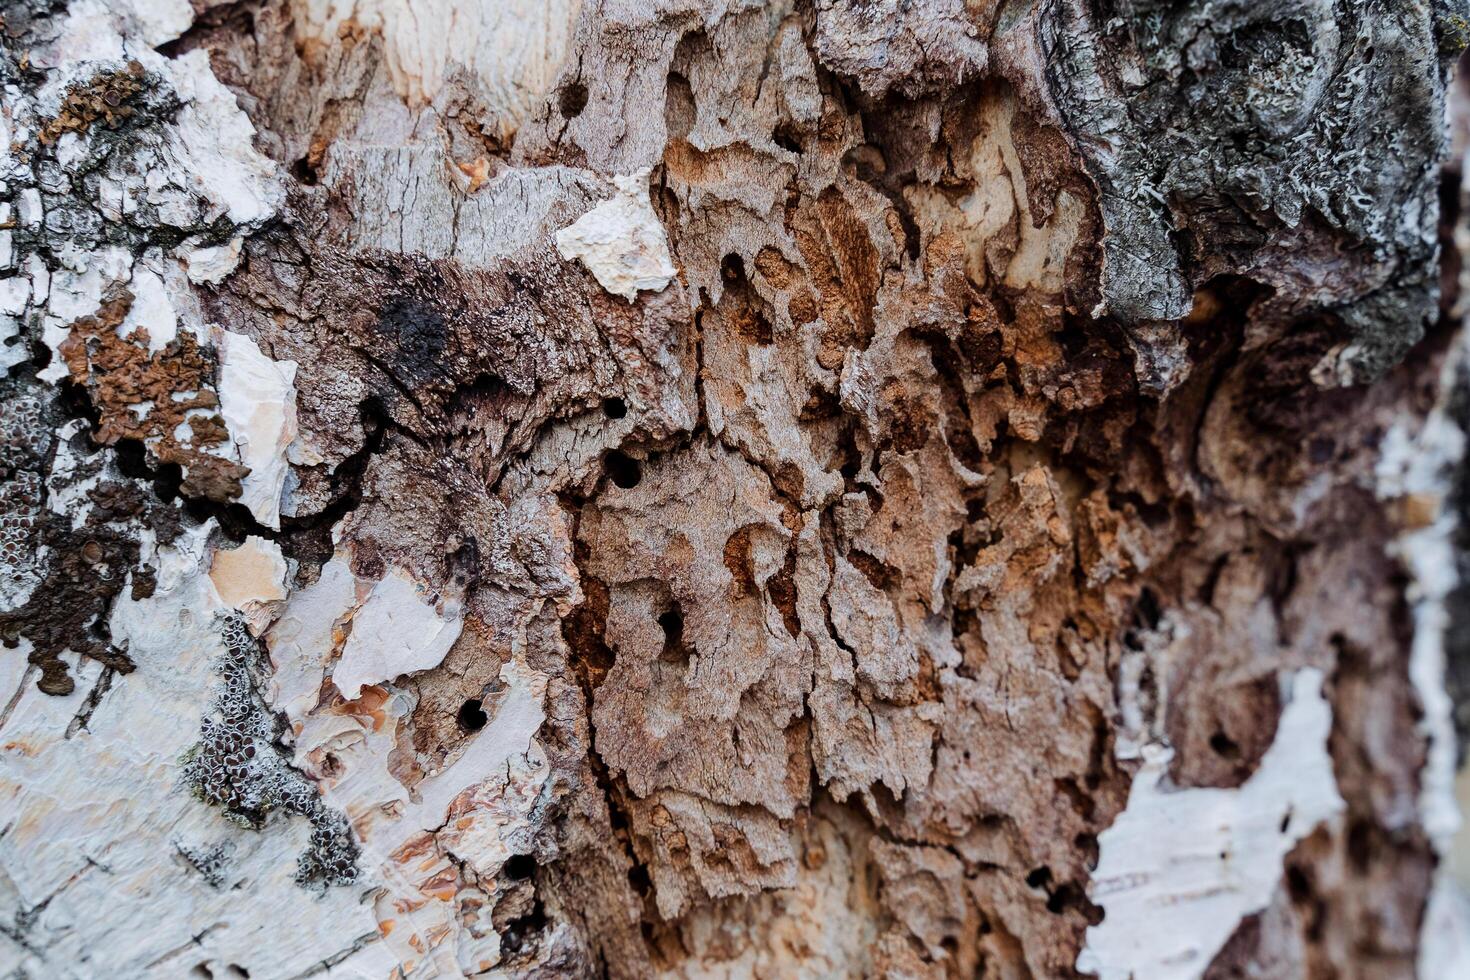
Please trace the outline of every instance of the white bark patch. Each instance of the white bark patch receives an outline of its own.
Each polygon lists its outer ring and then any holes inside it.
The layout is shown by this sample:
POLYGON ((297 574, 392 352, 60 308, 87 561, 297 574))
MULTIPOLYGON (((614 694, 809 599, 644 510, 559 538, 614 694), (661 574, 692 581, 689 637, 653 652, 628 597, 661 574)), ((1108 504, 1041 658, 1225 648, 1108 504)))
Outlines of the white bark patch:
POLYGON ((189 250, 185 256, 188 278, 195 284, 217 284, 237 268, 243 245, 243 239, 237 236, 224 245, 196 247, 189 250))
POLYGON ((358 579, 351 570, 349 556, 340 552, 324 566, 316 582, 291 596, 267 639, 274 670, 270 682, 272 704, 286 713, 294 731, 300 731, 306 717, 318 703, 322 678, 327 673, 349 703, 363 697, 363 689, 406 674, 437 667, 462 632, 463 612, 458 600, 434 596, 402 569, 390 568, 378 583, 358 579))
POLYGON ((147 267, 144 260, 140 260, 133 268, 128 287, 134 296, 134 302, 122 324, 118 328, 118 334, 125 337, 142 328, 148 334, 148 350, 153 354, 162 350, 177 337, 178 318, 163 278, 155 271, 147 267))
POLYGON ((239 108, 234 97, 211 73, 207 52, 198 49, 168 62, 171 83, 185 103, 170 134, 179 173, 190 175, 186 183, 212 203, 210 219, 223 215, 237 226, 257 226, 271 216, 283 196, 274 163, 254 149, 255 128, 239 108))
POLYGON ((1391 545, 1390 553, 1401 561, 1411 577, 1406 595, 1411 604, 1414 629, 1408 672, 1422 709, 1418 727, 1427 744, 1426 761, 1420 773, 1419 819, 1441 859, 1420 933, 1419 972, 1422 977, 1461 976, 1470 971, 1470 901, 1462 880, 1456 880, 1463 819, 1456 793, 1456 741, 1453 720, 1454 704, 1445 686, 1446 659, 1445 636, 1451 621, 1448 599, 1459 582, 1454 540, 1459 520, 1454 508, 1444 505, 1453 488, 1454 471, 1465 455, 1466 437, 1444 404, 1462 382, 1465 350, 1463 338, 1447 358, 1439 381, 1440 401, 1414 433, 1401 421, 1386 432, 1375 472, 1379 499, 1396 502, 1404 528, 1391 545))
POLYGON ((252 338, 226 331, 221 340, 220 412, 227 424, 238 460, 251 470, 242 481, 241 501, 261 524, 278 530, 282 495, 289 470, 286 453, 297 434, 294 379, 297 365, 292 361, 273 361, 262 353, 252 338))
MULTIPOLYGON (((24 362, 28 356, 28 349, 22 338, 22 330, 19 315, 24 312, 28 291, 28 284, 20 276, 0 281, 0 371, 5 371, 17 364, 24 362)), ((8 249, 0 245, 0 254, 8 254, 8 249)), ((0 221, 6 220, 0 216, 0 221)))
POLYGON ((300 734, 304 718, 317 703, 328 664, 338 651, 345 633, 343 625, 350 617, 357 604, 357 581, 347 560, 338 555, 323 566, 317 580, 309 586, 293 593, 266 638, 273 669, 268 680, 268 698, 275 709, 285 713, 294 733, 300 734))
POLYGON ((352 631, 345 644, 341 658, 332 675, 335 686, 349 701, 356 700, 365 686, 438 666, 458 638, 462 628, 462 613, 458 603, 450 600, 435 601, 425 590, 399 569, 391 570, 377 583, 352 618, 352 631))
POLYGON ((1106 980, 1190 980, 1201 976, 1243 918, 1266 907, 1282 876, 1282 861, 1296 843, 1343 809, 1327 747, 1332 709, 1321 693, 1322 672, 1305 668, 1291 677, 1289 695, 1274 740, 1255 773, 1238 789, 1197 788, 1173 789, 1163 784, 1173 752, 1157 744, 1146 749, 1144 766, 1135 775, 1127 808, 1099 838, 1100 857, 1090 896, 1106 910, 1104 922, 1089 928, 1077 968, 1106 980))
POLYGON ((1420 951, 1417 965, 1419 977, 1427 979, 1470 977, 1470 899, 1461 886, 1441 869, 1436 875, 1432 886, 1420 932, 1420 951))
POLYGON ((120 596, 110 621, 114 635, 138 663, 138 670, 109 689, 89 716, 83 706, 104 672, 89 660, 71 665, 78 689, 66 698, 37 692, 23 649, 0 661, 0 730, 0 804, 7 826, 0 906, 8 922, 24 909, 46 909, 26 930, 22 949, 0 934, 0 958, 38 976, 54 976, 106 949, 110 970, 118 976, 184 976, 205 965, 218 977, 235 963, 257 976, 286 977, 307 973, 331 950, 345 956, 327 976, 458 976, 481 972, 500 961, 500 944, 485 900, 482 921, 465 921, 456 861, 472 867, 490 892, 505 860, 530 848, 532 813, 549 769, 534 736, 544 720, 545 677, 526 666, 521 652, 501 669, 501 696, 486 705, 491 722, 452 754, 444 768, 408 784, 393 764, 415 696, 372 686, 356 702, 320 704, 322 681, 354 611, 366 613, 375 592, 356 580, 343 556, 328 563, 316 583, 292 596, 270 634, 275 671, 266 697, 291 720, 296 762, 318 783, 326 803, 345 812, 361 845, 358 886, 315 892, 297 886, 292 875, 310 829, 303 820, 273 819, 260 832, 238 826, 178 788, 179 762, 197 738, 223 651, 214 614, 228 606, 247 607, 285 590, 285 565, 273 543, 253 538, 233 550, 210 552, 211 523, 192 530, 151 557, 158 569, 157 591, 146 600, 120 596))
POLYGON ((142 140, 134 150, 141 158, 125 169, 108 169, 99 174, 104 207, 117 208, 124 199, 146 200, 157 209, 159 220, 185 229, 211 224, 223 217, 238 226, 256 228, 273 214, 284 195, 274 163, 254 148, 255 129, 232 95, 212 74, 207 53, 199 49, 169 60, 153 49, 184 31, 193 17, 188 4, 173 0, 168 4, 137 3, 134 10, 123 4, 111 9, 93 0, 80 0, 70 6, 62 34, 54 43, 34 53, 36 66, 56 70, 39 95, 46 104, 59 104, 68 85, 85 80, 100 67, 134 59, 165 78, 184 104, 174 121, 163 128, 165 139, 161 148, 142 140), (147 43, 138 43, 139 19, 147 9, 153 29, 142 31, 147 43))
POLYGON ((573 224, 557 233, 555 239, 558 251, 566 261, 580 260, 608 292, 634 302, 639 290, 662 291, 677 274, 670 256, 665 231, 649 202, 647 189, 648 171, 614 177, 617 190, 615 196, 587 212, 573 224))
MULTIPOLYGON (((358 641, 380 656, 387 645, 438 630, 441 640, 459 633, 459 620, 447 626, 406 576, 395 571, 369 589, 352 574, 348 557, 340 554, 325 566, 317 582, 292 596, 269 635, 274 672, 269 695, 273 707, 286 713, 295 737, 295 762, 317 781, 325 803, 347 814, 363 851, 359 863, 364 879, 381 885, 374 906, 381 940, 341 965, 347 975, 384 976, 397 967, 406 975, 451 976, 479 973, 499 961, 499 939, 490 921, 464 922, 454 860, 471 867, 487 890, 510 855, 525 851, 534 828, 530 817, 549 768, 533 736, 542 724, 546 678, 525 665, 519 654, 501 668, 502 695, 485 705, 491 721, 451 755, 442 769, 425 773, 413 783, 397 758, 407 721, 416 707, 414 694, 374 684, 363 674, 348 703, 320 696, 336 650, 346 647, 333 679, 340 684, 344 666, 352 668, 358 641), (378 617, 397 624, 384 634, 378 617)), ((397 657, 366 674, 395 675, 405 669, 397 657)))
MULTIPOLYGON (((1453 538, 1457 520, 1453 510, 1444 506, 1455 464, 1464 455, 1465 435, 1441 406, 1437 406, 1414 434, 1398 422, 1385 435, 1375 473, 1379 498, 1398 501, 1407 527, 1394 541, 1390 552, 1402 561, 1412 578, 1406 593, 1413 610, 1414 631, 1408 672, 1423 711, 1418 726, 1428 745, 1419 798, 1421 820, 1437 851, 1444 852, 1462 822, 1455 796, 1456 748, 1452 717, 1454 707, 1445 685, 1444 635, 1451 619, 1445 601, 1458 582, 1453 538)), ((1460 358, 1449 357, 1440 391, 1453 392, 1460 358)))
POLYGON ((304 820, 273 820, 262 832, 240 827, 178 787, 180 759, 194 743, 218 679, 215 663, 224 650, 213 620, 221 606, 208 577, 210 523, 187 532, 157 553, 158 583, 154 596, 135 601, 124 588, 110 618, 113 635, 137 664, 137 670, 107 687, 89 714, 85 705, 104 675, 101 666, 85 659, 71 666, 77 690, 63 698, 37 691, 23 653, 0 658, 0 707, 12 704, 0 722, 0 812, 6 825, 0 877, 0 919, 10 924, 24 910, 45 910, 21 931, 24 949, 0 936, 0 962, 41 978, 91 975, 86 965, 105 955, 107 976, 185 977, 205 963, 220 977, 228 964, 240 964, 259 977, 295 976, 363 935, 376 936, 376 920, 356 888, 310 892, 293 882, 297 858, 311 830, 304 820), (219 853, 216 885, 186 858, 186 854, 219 853))

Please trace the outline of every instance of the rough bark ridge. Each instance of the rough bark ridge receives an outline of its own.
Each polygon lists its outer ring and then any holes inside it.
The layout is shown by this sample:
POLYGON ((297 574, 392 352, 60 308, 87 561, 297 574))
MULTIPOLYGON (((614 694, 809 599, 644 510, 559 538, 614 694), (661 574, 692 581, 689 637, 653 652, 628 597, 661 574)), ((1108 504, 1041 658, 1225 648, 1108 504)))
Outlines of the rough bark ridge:
POLYGON ((4 9, 1 382, 0 967, 18 976, 399 976, 1446 977, 1470 972, 1470 861, 1457 848, 1456 766, 1467 701, 1465 368, 1457 286, 1458 166, 1441 179, 1449 69, 1470 30, 1463 3, 1440 0, 1195 1, 459 0, 10 0, 4 9))

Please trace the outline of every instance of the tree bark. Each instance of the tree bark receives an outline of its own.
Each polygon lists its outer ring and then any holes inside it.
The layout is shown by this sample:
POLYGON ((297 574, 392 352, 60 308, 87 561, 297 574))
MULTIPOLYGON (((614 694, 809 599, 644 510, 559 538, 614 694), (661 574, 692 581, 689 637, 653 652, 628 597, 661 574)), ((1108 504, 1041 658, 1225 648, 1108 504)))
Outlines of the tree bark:
POLYGON ((998 0, 539 0, 8 0, 3 11, 0 339, 0 973, 8 977, 821 977, 1150 978, 1470 976, 1470 850, 1455 795, 1470 713, 1470 496, 1459 175, 1469 101, 1450 81, 1470 28, 1464 1, 998 0))

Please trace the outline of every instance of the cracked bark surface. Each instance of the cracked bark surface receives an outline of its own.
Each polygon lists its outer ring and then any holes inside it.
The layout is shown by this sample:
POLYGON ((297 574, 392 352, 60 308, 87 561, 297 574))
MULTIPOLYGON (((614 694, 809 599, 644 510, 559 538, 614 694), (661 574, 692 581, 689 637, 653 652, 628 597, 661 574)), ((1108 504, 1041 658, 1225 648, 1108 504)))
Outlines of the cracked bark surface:
POLYGON ((386 977, 1453 977, 1470 971, 1470 846, 1460 836, 1456 775, 1467 722, 1465 381, 1460 180, 1467 100, 1450 70, 1470 34, 1470 10, 1451 0, 1010 2, 806 0, 773 3, 399 0, 14 0, 3 8, 0 385, 0 973, 7 976, 386 977))

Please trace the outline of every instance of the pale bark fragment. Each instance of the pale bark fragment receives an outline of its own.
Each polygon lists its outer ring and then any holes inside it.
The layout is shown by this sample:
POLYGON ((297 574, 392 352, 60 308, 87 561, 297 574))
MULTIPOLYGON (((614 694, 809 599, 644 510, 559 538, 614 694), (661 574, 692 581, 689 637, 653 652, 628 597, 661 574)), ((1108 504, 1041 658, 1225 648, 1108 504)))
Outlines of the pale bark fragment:
POLYGON ((646 197, 647 172, 614 177, 615 197, 598 205, 555 236, 558 251, 564 259, 582 261, 605 289, 632 302, 640 290, 660 291, 672 279, 676 271, 669 256, 665 233, 646 197))

